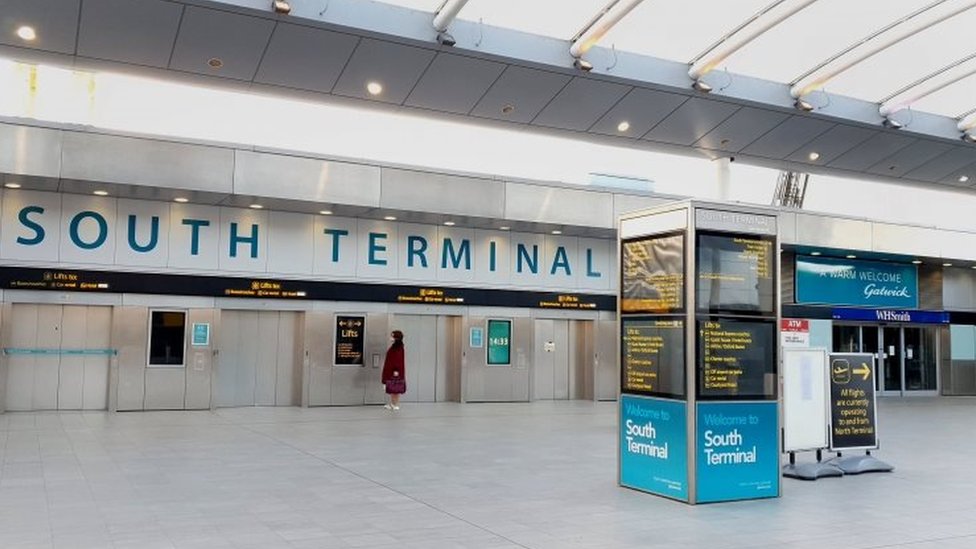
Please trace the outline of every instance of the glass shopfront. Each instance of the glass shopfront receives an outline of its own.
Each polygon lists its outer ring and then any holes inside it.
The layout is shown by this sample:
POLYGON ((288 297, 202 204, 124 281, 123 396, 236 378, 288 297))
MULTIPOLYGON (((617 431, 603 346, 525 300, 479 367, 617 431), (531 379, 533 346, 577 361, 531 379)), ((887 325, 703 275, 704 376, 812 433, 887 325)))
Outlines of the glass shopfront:
POLYGON ((922 326, 906 325, 902 326, 861 324, 835 324, 833 328, 833 351, 838 352, 862 352, 874 354, 876 359, 875 386, 881 395, 936 395, 938 390, 937 372, 938 356, 938 326, 922 326))

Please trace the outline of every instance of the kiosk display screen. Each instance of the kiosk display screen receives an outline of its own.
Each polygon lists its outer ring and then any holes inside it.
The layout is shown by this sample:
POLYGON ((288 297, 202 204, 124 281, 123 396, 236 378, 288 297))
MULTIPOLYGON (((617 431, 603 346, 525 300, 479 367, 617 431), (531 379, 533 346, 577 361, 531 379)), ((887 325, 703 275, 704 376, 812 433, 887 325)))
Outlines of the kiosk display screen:
POLYGON ((775 315, 775 261, 774 238, 769 236, 699 233, 697 259, 697 307, 699 311, 747 313, 775 315))
POLYGON ((697 391, 699 399, 724 400, 746 399, 759 400, 776 398, 777 383, 776 366, 776 327, 773 321, 729 319, 710 319, 698 321, 698 369, 697 391))
POLYGON ((626 241, 622 243, 622 280, 621 313, 656 313, 660 314, 682 312, 685 306, 684 293, 684 235, 680 233, 626 241))
POLYGON ((634 393, 675 398, 685 398, 685 365, 684 334, 685 322, 680 319, 669 319, 665 320, 625 318, 622 321, 622 391, 626 393, 634 393))

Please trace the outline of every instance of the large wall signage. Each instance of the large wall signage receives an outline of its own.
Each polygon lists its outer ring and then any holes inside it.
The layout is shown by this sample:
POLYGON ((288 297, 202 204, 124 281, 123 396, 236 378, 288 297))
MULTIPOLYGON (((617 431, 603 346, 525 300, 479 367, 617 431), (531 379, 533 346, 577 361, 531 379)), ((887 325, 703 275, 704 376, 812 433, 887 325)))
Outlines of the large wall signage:
POLYGON ((697 307, 699 311, 730 312, 775 315, 775 290, 774 286, 776 265, 774 253, 773 237, 703 233, 699 233, 697 253, 697 307))
MULTIPOLYGON (((484 230, 280 212, 27 191, 4 191, 0 227, 0 260, 22 264, 88 268, 212 274, 233 272, 256 278, 298 278, 341 281, 366 281, 422 286, 474 286, 486 288, 543 289, 553 293, 612 292, 614 275, 610 240, 484 230)), ((557 299, 546 302, 562 308, 584 308, 557 299)))
POLYGON ((335 317, 336 331, 334 357, 334 365, 363 365, 365 332, 365 316, 344 316, 338 315, 335 317))
POLYGON ((870 449, 877 448, 878 444, 876 420, 876 403, 874 358, 872 354, 854 353, 850 354, 829 354, 830 400, 830 450, 870 449))
POLYGON ((620 400, 619 450, 621 463, 619 480, 621 485, 684 501, 688 501, 687 420, 684 402, 644 397, 624 394, 620 400))
MULTIPOLYGON (((565 294, 525 291, 492 289, 440 288, 357 283, 293 280, 274 280, 208 276, 123 272, 60 270, 14 267, 0 267, 0 288, 6 289, 173 295, 339 301, 355 301, 389 303, 415 303, 414 297, 422 294, 427 298, 420 302, 426 305, 461 304, 476 306, 522 307, 538 307, 540 303, 566 298, 565 294), (444 296, 451 296, 452 300, 446 300, 444 296)), ((616 301, 612 295, 574 295, 579 302, 592 303, 591 309, 610 311, 614 310, 616 301)))
POLYGON ((673 234, 622 242, 621 248, 622 275, 621 310, 625 313, 664 313, 681 312, 684 308, 684 234, 673 234))
POLYGON ((849 305, 867 307, 918 308, 918 278, 916 266, 892 263, 819 257, 799 256, 796 260, 796 303, 849 305))
POLYGON ((683 319, 665 320, 656 320, 624 317, 622 321, 622 389, 627 392, 682 398, 685 394, 685 364, 684 323, 683 319))

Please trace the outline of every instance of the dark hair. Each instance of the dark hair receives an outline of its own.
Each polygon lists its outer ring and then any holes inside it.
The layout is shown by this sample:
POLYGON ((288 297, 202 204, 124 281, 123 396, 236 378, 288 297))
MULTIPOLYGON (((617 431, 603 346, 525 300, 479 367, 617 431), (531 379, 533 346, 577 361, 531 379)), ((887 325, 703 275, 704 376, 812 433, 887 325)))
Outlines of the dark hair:
POLYGON ((394 330, 391 334, 394 339, 392 346, 394 348, 403 347, 403 333, 399 330, 394 330))

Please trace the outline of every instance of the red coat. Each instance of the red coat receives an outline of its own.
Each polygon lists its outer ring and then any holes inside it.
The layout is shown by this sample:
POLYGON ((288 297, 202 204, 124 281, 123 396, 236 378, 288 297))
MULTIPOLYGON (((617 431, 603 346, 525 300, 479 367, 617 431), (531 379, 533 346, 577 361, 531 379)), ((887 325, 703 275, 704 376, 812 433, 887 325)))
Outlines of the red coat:
POLYGON ((391 346, 386 353, 382 374, 382 383, 394 377, 394 372, 398 373, 398 377, 403 379, 405 375, 404 354, 404 348, 401 344, 400 346, 391 346))

